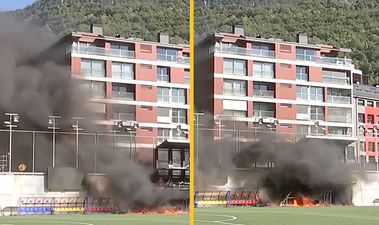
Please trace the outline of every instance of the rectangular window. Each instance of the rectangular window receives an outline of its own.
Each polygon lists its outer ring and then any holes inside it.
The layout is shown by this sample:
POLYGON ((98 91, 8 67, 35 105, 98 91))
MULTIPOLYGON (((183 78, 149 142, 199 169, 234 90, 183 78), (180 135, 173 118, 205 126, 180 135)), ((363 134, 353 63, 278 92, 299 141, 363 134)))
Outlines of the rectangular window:
POLYGON ((229 80, 225 79, 224 82, 224 93, 225 95, 242 96, 246 96, 246 83, 245 81, 233 80, 229 80))
POLYGON ((320 120, 323 121, 324 119, 324 107, 318 106, 311 106, 311 120, 318 120, 316 121, 320 120))
POLYGON ((112 119, 116 120, 129 121, 134 121, 135 119, 135 106, 125 105, 112 105, 112 119))
POLYGON ((309 114, 309 107, 306 105, 297 105, 297 113, 300 114, 309 114))
POLYGON ((158 46, 157 51, 157 58, 159 61, 176 62, 178 61, 177 52, 177 50, 176 49, 164 48, 159 48, 158 46))
POLYGON ((364 106, 365 102, 364 104, 364 100, 358 99, 358 105, 360 106, 364 106))
POLYGON ((274 78, 274 64, 272 63, 254 62, 253 63, 253 76, 264 78, 274 78))
POLYGON ((365 114, 361 113, 358 113, 358 122, 361 123, 365 123, 365 114))
POLYGON ((112 56, 116 56, 129 58, 133 58, 134 56, 134 51, 132 47, 132 45, 124 44, 119 44, 111 43, 111 50, 110 55, 112 56))
POLYGON ((118 99, 133 100, 134 100, 134 85, 127 84, 123 84, 113 83, 112 86, 112 98, 118 99))
POLYGON ((231 116, 240 117, 245 117, 247 116, 247 112, 242 110, 230 110, 224 109, 223 111, 223 115, 231 116))
POLYGON ((184 72, 184 74, 185 84, 189 85, 190 83, 190 70, 189 69, 185 69, 184 72))
POLYGON ((157 109, 157 113, 159 117, 170 117, 170 109, 168 108, 158 107, 157 109))
POLYGON ((324 97, 323 92, 323 88, 319 87, 310 87, 310 100, 316 101, 319 102, 323 102, 324 97))
POLYGON ((91 95, 91 97, 98 98, 105 98, 105 84, 104 82, 88 81, 83 81, 82 85, 91 95))
POLYGON ((123 79, 130 79, 128 80, 134 79, 134 65, 129 63, 124 63, 112 62, 112 78, 123 79))
POLYGON ((163 142, 168 139, 170 139, 170 136, 171 130, 167 128, 158 128, 158 136, 159 142, 163 142))
POLYGON ((305 125, 297 125, 297 134, 304 135, 308 134, 309 132, 309 126, 305 125))
POLYGON ((170 88, 160 87, 159 86, 157 92, 158 98, 158 102, 163 103, 169 103, 170 101, 170 88))
POLYGON ((252 47, 253 55, 253 56, 262 57, 270 58, 274 58, 275 54, 274 56, 275 52, 273 50, 273 46, 267 45, 269 44, 257 43, 253 43, 252 47))
POLYGON ((349 80, 347 76, 347 75, 346 71, 329 70, 323 69, 323 82, 326 83, 340 84, 345 85, 343 84, 348 84, 349 80))
POLYGON ((369 142, 368 145, 368 151, 373 152, 375 152, 375 146, 373 142, 369 142))
POLYGON ((308 100, 309 96, 308 93, 309 87, 307 86, 296 86, 297 91, 296 95, 298 100, 308 100))
POLYGON ((185 104, 186 102, 186 97, 185 92, 186 90, 184 89, 172 88, 172 102, 176 103, 180 103, 185 104))
POLYGON ((374 102, 372 101, 367 101, 367 106, 373 107, 374 106, 374 102))
POLYGON ((297 80, 308 81, 309 79, 309 71, 308 67, 304 66, 296 66, 296 78, 297 80))
POLYGON ((166 83, 170 82, 170 68, 166 67, 159 67, 158 65, 157 70, 157 81, 164 82, 168 82, 166 83))
POLYGON ((172 122, 175 123, 179 123, 186 124, 187 122, 187 110, 185 109, 172 109, 172 122))
POLYGON ((264 117, 274 118, 275 116, 275 104, 269 103, 258 102, 254 102, 253 107, 253 113, 254 117, 261 117, 266 118, 264 117))
POLYGON ((328 107, 328 122, 334 122, 347 123, 351 123, 352 121, 352 110, 347 108, 328 107))
POLYGON ((368 114, 367 119, 367 123, 374 124, 374 115, 372 115, 368 114))
POLYGON ((105 62, 100 60, 96 60, 84 59, 82 57, 81 62, 81 73, 82 75, 86 75, 100 77, 105 77, 105 62))
POLYGON ((299 48, 300 47, 296 48, 296 56, 297 60, 306 61, 315 61, 316 59, 316 51, 315 49, 299 48))
POLYGON ((330 135, 337 136, 344 136, 351 135, 351 128, 341 127, 328 127, 328 132, 330 135))
POLYGON ((242 75, 246 75, 246 60, 229 59, 225 58, 224 61, 224 73, 227 74, 242 75))

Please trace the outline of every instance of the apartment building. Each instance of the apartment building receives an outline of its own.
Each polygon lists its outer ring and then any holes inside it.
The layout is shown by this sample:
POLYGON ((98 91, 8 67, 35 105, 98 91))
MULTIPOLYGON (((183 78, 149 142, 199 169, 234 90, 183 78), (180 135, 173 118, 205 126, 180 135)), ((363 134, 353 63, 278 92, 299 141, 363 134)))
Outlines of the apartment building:
MULTIPOLYGON (((168 34, 160 33, 157 42, 144 41, 137 38, 124 38, 119 36, 113 37, 103 35, 102 28, 96 25, 91 25, 91 32, 74 32, 64 37, 58 45, 65 46, 66 50, 67 61, 70 65, 72 77, 80 82, 91 93, 90 104, 96 112, 96 124, 103 125, 106 131, 113 130, 118 121, 124 121, 123 125, 133 127, 133 145, 137 150, 137 160, 153 161, 153 150, 157 145, 167 139, 176 139, 187 140, 188 129, 189 99, 189 45, 170 44, 168 34)), ((128 148, 131 143, 123 144, 120 137, 119 148, 128 148)))
MULTIPOLYGON (((357 127, 356 134, 359 140, 358 140, 356 145, 357 153, 359 154, 361 163, 363 166, 367 166, 367 163, 376 165, 376 169, 378 169, 379 145, 378 139, 379 135, 379 87, 371 86, 367 85, 367 83, 363 82, 364 83, 354 84, 354 103, 356 111, 355 122, 355 126, 357 127)), ((373 169, 374 167, 370 167, 373 169)))
MULTIPOLYGON (((199 112, 207 112, 214 115, 214 124, 225 127, 228 122, 233 121, 234 126, 238 122, 237 128, 249 130, 257 124, 266 124, 276 132, 306 136, 308 138, 319 138, 336 142, 346 146, 352 143, 356 140, 354 124, 353 105, 353 80, 362 79, 362 72, 356 69, 348 57, 351 49, 338 48, 328 45, 309 44, 307 35, 298 34, 296 42, 289 42, 273 38, 251 37, 245 36, 243 27, 235 26, 232 33, 216 33, 208 37, 199 43, 195 49, 195 109, 199 112)), ((352 144, 347 155, 354 155, 354 148, 352 144)))

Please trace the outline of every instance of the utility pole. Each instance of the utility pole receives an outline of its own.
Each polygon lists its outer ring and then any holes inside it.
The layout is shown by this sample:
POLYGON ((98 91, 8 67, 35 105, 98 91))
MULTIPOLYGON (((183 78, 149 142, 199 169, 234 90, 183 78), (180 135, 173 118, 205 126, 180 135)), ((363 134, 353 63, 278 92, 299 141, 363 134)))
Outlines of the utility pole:
POLYGON ((56 126, 56 120, 61 118, 61 116, 49 116, 49 125, 48 129, 52 129, 52 167, 55 167, 56 155, 56 130, 61 128, 56 126))
POLYGON ((15 128, 18 126, 15 124, 19 123, 20 117, 17 113, 5 113, 5 115, 9 117, 9 121, 4 121, 5 126, 9 128, 9 173, 13 172, 12 171, 12 132, 13 128, 15 128))

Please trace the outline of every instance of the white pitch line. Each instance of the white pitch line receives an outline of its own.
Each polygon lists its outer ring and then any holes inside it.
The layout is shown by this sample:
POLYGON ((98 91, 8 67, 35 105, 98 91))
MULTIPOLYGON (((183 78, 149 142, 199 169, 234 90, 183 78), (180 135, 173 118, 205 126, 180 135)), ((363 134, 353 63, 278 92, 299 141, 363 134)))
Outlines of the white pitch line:
POLYGON ((226 217, 229 219, 215 220, 208 220, 210 221, 204 220, 194 220, 197 222, 202 222, 222 224, 229 225, 246 225, 244 224, 231 223, 228 221, 232 221, 237 220, 237 217, 235 216, 219 214, 195 214, 198 215, 204 215, 213 216, 226 217))

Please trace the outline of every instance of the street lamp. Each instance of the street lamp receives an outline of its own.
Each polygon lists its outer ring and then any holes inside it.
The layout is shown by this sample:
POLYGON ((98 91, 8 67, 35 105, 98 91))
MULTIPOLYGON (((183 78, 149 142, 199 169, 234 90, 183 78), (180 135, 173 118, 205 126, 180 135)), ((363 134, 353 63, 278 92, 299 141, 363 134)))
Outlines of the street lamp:
POLYGON ((82 117, 73 117, 73 119, 75 122, 76 123, 71 126, 76 132, 76 164, 75 164, 77 169, 78 167, 79 169, 79 131, 81 131, 84 129, 79 127, 79 121, 85 119, 82 117))
MULTIPOLYGON (((137 128, 139 128, 139 124, 138 122, 124 121, 120 121, 117 123, 117 127, 121 129, 122 128, 127 132, 129 133, 130 141, 129 149, 130 161, 132 158, 132 134, 136 132, 137 128)), ((134 155, 134 160, 135 158, 135 153, 134 155)))
POLYGON ((5 113, 5 115, 9 117, 9 119, 8 121, 4 121, 5 126, 8 127, 9 127, 9 171, 11 174, 12 164, 12 130, 17 127, 17 123, 19 123, 20 117, 17 113, 5 113))
POLYGON ((114 120, 113 123, 114 121, 114 126, 112 130, 110 130, 113 134, 113 143, 114 151, 118 150, 117 149, 117 138, 116 134, 120 132, 120 131, 115 128, 118 128, 118 122, 121 122, 119 121, 114 120))
POLYGON ((56 137, 56 130, 60 129, 60 128, 56 126, 56 120, 61 118, 61 116, 49 116, 49 122, 48 120, 49 125, 48 129, 52 129, 52 167, 55 167, 56 155, 56 143, 55 145, 56 137))

